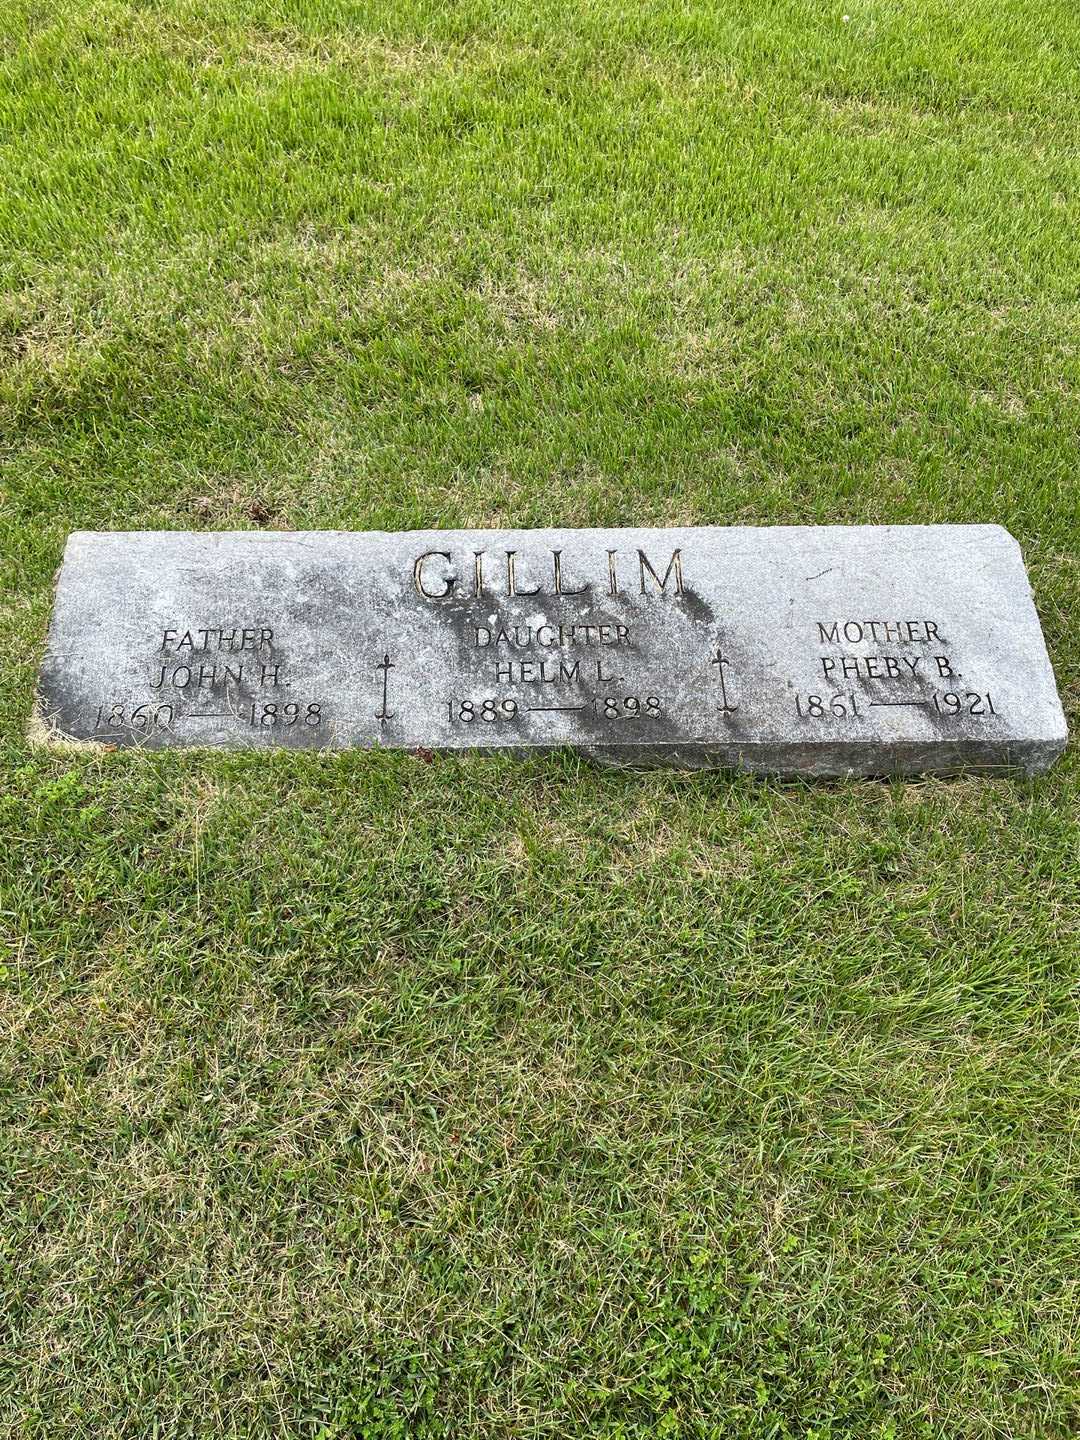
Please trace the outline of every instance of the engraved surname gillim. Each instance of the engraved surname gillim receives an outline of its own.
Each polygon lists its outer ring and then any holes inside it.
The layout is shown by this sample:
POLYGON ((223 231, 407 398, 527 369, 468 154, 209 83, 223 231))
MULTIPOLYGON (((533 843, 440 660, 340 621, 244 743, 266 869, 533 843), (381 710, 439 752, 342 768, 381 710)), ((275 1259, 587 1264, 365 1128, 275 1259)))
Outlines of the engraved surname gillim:
POLYGON ((610 596, 621 594, 626 586, 643 597, 669 594, 684 594, 682 548, 674 547, 665 562, 651 559, 642 548, 636 548, 633 556, 620 558, 618 549, 605 550, 602 566, 598 563, 601 579, 596 586, 572 583, 582 575, 570 576, 561 549, 550 549, 547 560, 531 560, 532 573, 525 576, 518 550, 507 549, 497 558, 484 551, 472 551, 467 559, 456 562, 451 550, 426 550, 415 558, 411 573, 416 594, 427 600, 491 597, 575 596, 592 589, 610 596))

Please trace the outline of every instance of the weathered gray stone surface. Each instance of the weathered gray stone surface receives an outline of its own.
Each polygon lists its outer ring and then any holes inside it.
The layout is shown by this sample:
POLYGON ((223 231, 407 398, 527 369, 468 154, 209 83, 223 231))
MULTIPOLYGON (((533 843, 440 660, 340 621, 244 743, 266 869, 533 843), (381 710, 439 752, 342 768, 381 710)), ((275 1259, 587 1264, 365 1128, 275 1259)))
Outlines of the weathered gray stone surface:
POLYGON ((369 533, 75 533, 67 545, 40 683, 35 732, 44 738, 115 745, 339 748, 376 745, 447 750, 569 746, 615 763, 661 763, 812 775, 948 772, 963 768, 1042 770, 1066 744, 1065 723, 1020 552, 1001 527, 982 526, 717 528, 369 533))

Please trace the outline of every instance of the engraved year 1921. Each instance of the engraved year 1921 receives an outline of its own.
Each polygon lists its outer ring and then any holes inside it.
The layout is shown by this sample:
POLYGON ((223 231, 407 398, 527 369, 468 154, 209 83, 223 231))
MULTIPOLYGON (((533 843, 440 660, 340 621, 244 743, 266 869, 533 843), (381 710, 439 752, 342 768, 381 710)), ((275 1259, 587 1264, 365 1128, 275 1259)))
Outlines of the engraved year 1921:
POLYGON ((932 700, 933 707, 942 715, 952 717, 965 713, 975 716, 998 715, 990 693, 965 692, 961 693, 950 691, 933 695, 932 700))

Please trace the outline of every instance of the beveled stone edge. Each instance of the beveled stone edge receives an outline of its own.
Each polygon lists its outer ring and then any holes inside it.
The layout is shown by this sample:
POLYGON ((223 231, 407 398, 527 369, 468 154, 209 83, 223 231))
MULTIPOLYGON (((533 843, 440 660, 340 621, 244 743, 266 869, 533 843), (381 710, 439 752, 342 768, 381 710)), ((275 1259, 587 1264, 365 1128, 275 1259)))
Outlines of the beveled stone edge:
POLYGON ((129 532, 102 532, 73 530, 68 533, 60 563, 52 575, 50 606, 44 646, 38 661, 30 711, 26 721, 25 737, 30 749, 47 750, 57 754, 102 754, 116 748, 103 741, 91 740, 69 735, 60 728, 58 721, 46 714, 40 687, 45 664, 48 657, 56 621, 58 592, 62 574, 75 538, 80 535, 105 533, 112 534, 129 532))
POLYGON ((850 757, 854 750, 870 751, 875 741, 766 741, 738 743, 636 742, 620 745, 557 743, 448 747, 370 743, 289 747, 268 745, 216 744, 145 745, 136 740, 118 744, 70 736, 42 715, 36 696, 26 733, 30 746, 68 754, 99 754, 131 751, 192 754, 293 754, 335 756, 368 751, 416 755, 425 749, 446 758, 472 756, 529 758, 563 753, 575 755, 607 768, 641 770, 721 771, 790 780, 880 779, 985 775, 1034 777, 1048 772, 1067 747, 1068 733, 1010 741, 969 739, 948 742, 949 753, 936 762, 927 752, 936 741, 883 741, 880 765, 867 752, 867 763, 855 763, 850 757))

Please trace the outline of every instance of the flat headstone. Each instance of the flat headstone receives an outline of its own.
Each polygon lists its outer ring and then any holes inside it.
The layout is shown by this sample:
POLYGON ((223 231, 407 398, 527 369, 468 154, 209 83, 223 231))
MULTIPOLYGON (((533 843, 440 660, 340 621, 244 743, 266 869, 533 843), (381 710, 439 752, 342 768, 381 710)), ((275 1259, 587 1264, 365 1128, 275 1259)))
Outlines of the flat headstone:
POLYGON ((43 740, 141 746, 539 750, 565 746, 614 763, 713 766, 816 776, 1047 768, 1065 746, 1066 726, 1019 548, 1004 529, 990 525, 718 528, 402 532, 74 533, 67 544, 40 681, 34 733, 43 740))

